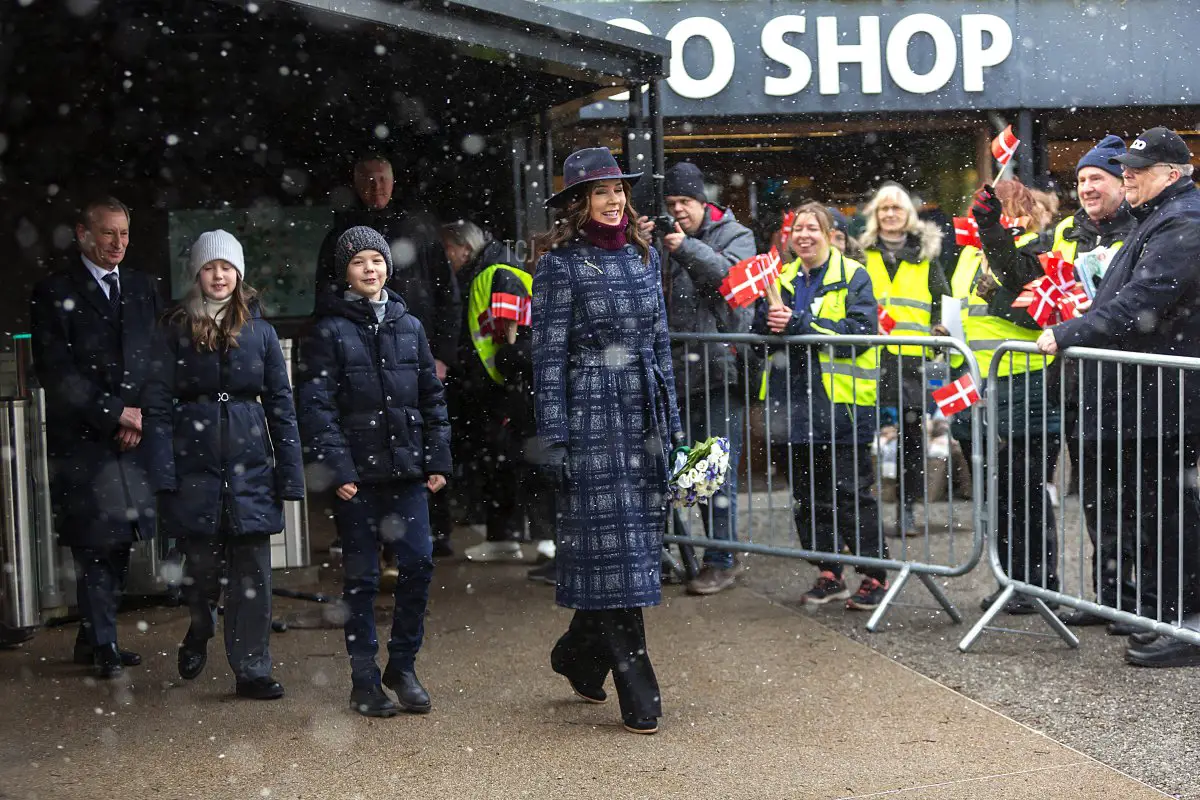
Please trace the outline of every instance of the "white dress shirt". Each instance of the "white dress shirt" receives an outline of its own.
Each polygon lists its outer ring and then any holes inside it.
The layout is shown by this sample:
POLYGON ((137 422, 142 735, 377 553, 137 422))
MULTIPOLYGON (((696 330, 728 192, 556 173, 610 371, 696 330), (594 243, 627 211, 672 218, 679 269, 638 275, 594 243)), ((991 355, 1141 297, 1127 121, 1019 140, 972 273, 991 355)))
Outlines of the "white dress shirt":
POLYGON ((120 287, 120 282, 119 265, 110 271, 100 267, 93 262, 85 255, 80 255, 85 266, 97 282, 105 295, 108 299, 110 286, 104 279, 109 274, 116 275, 118 288, 120 287))

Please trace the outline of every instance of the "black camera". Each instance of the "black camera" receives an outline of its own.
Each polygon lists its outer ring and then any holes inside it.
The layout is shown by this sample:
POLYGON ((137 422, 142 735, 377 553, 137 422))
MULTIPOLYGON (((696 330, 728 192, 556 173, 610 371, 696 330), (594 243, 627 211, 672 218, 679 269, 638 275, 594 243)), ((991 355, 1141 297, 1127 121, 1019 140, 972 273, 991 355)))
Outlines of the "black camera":
POLYGON ((668 214, 657 216, 652 218, 654 225, 654 233, 658 236, 665 236, 669 234, 676 233, 676 227, 677 223, 674 217, 668 214))

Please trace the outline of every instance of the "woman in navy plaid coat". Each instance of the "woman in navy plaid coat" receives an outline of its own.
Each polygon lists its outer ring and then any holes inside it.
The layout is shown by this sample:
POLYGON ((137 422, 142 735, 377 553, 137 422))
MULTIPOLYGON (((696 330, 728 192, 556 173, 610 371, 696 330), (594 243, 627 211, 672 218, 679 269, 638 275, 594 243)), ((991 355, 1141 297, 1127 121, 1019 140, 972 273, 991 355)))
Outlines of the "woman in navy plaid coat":
POLYGON ((603 684, 612 671, 625 727, 635 733, 655 733, 661 711, 657 682, 646 649, 641 608, 660 603, 662 540, 667 511, 668 450, 682 439, 675 394, 658 257, 638 231, 628 197, 632 175, 623 174, 607 148, 591 148, 569 155, 564 168, 565 189, 549 201, 559 212, 556 227, 543 238, 533 286, 533 349, 537 427, 543 453, 544 470, 561 489, 557 535, 557 603, 577 611, 568 630, 550 655, 553 669, 568 678, 577 695, 591 702, 606 702, 603 684))

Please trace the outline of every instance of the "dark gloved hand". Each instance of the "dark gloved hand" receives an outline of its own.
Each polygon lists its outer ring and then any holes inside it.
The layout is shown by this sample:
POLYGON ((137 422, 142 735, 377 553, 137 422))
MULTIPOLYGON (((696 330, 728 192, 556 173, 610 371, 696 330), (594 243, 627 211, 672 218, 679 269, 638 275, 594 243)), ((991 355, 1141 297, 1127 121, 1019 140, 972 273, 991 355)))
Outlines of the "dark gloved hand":
POLYGON ((973 287, 977 295, 986 302, 990 302, 994 296, 1000 285, 990 271, 986 270, 980 270, 973 287))
POLYGON ((995 194, 992 186, 986 184, 976 192, 971 210, 972 215, 981 229, 999 225, 1002 213, 1002 205, 999 199, 995 194))

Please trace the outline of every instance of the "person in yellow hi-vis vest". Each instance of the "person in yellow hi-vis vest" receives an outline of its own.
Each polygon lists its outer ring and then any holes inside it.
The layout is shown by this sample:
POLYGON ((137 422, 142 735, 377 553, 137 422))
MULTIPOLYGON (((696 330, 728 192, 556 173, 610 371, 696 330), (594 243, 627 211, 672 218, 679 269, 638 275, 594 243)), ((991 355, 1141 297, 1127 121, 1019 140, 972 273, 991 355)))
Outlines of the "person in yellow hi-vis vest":
MULTIPOLYGON (((942 296, 950 294, 950 286, 937 259, 941 253, 943 234, 935 224, 920 221, 914 201, 902 186, 886 182, 864 207, 866 226, 860 240, 877 302, 895 324, 894 335, 926 336, 931 334, 934 310, 940 306, 942 296)), ((888 345, 880 350, 880 408, 896 407, 899 419, 901 466, 898 491, 898 534, 917 535, 912 506, 925 495, 925 471, 926 407, 928 403, 926 360, 934 354, 919 346, 888 345)))
MULTIPOLYGON (((1045 384, 1050 358, 1019 353, 1005 354, 993 365, 993 353, 1004 341, 1036 341, 1042 330, 1027 308, 1012 307, 1026 283, 1044 274, 1037 256, 1044 250, 1033 214, 1033 200, 1027 188, 1014 178, 980 189, 970 211, 978 224, 983 250, 970 246, 964 247, 951 282, 954 296, 962 299, 962 327, 985 382, 986 401, 997 406, 999 462, 986 467, 999 470, 999 511, 992 530, 997 537, 1001 562, 1012 578, 1057 591, 1057 540, 1053 508, 1045 489, 1056 467, 1060 437, 1057 384, 1050 390, 1045 384), (1011 227, 1001 225, 1001 215, 1010 217, 1011 227)), ((970 416, 957 414, 952 423, 952 432, 971 462, 970 416)), ((1016 594, 1004 607, 1007 614, 1037 613, 1027 596, 1016 594)), ((985 611, 994 603, 999 591, 980 602, 985 611)))
MULTIPOLYGON (((826 553, 850 551, 863 556, 888 557, 873 489, 875 472, 869 447, 876 432, 877 347, 792 345, 785 350, 775 346, 763 384, 770 422, 768 435, 792 443, 792 473, 797 532, 804 547, 826 553)), ((832 218, 824 206, 811 202, 798 207, 788 247, 797 258, 783 267, 779 282, 781 305, 760 300, 752 329, 755 333, 785 335, 875 335, 878 322, 876 301, 866 269, 830 245, 832 218)), ((879 606, 889 586, 885 569, 856 568, 864 576, 858 591, 851 597, 838 562, 817 562, 821 574, 802 600, 815 606, 846 598, 849 609, 871 610, 879 606)))

